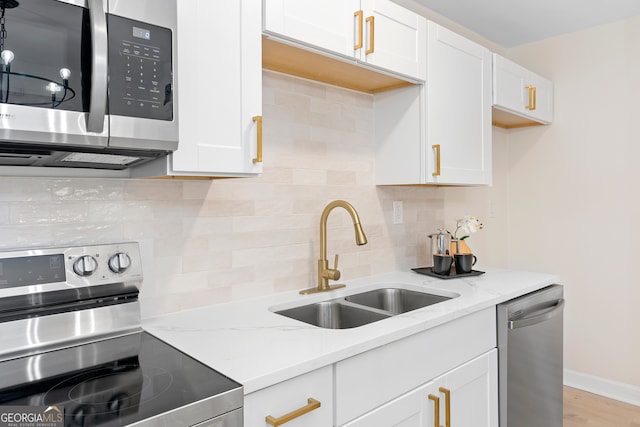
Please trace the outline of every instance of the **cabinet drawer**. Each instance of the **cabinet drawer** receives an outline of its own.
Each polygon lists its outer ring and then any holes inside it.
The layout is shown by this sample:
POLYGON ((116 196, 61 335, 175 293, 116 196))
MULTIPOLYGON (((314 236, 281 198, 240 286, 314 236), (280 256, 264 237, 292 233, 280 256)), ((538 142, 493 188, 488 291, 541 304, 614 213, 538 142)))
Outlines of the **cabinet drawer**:
POLYGON ((496 347, 496 322, 495 307, 481 311, 339 362, 335 369, 336 417, 337 425, 341 425, 415 388, 479 355, 496 347))
POLYGON ((270 416, 276 419, 283 417, 297 410, 300 415, 281 425, 288 427, 324 427, 333 425, 333 389, 332 384, 333 374, 331 365, 291 379, 245 396, 244 403, 245 425, 253 427, 270 427, 265 418, 270 416), (313 409, 310 399, 320 402, 320 407, 313 409))

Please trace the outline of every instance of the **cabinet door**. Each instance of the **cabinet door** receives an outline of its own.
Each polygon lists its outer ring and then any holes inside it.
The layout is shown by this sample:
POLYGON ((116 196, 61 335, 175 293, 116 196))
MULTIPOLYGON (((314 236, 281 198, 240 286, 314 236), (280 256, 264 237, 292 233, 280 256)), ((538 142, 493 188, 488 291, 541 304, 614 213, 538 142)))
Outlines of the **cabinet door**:
POLYGON ((172 155, 170 175, 231 175, 254 174, 262 172, 262 162, 254 163, 253 159, 257 154, 258 122, 252 118, 261 115, 262 104, 261 65, 261 6, 259 2, 248 0, 228 2, 213 2, 206 0, 178 0, 178 49, 179 113, 180 125, 178 150, 172 155))
POLYGON ((426 97, 427 101, 427 151, 429 169, 426 175, 427 182, 438 184, 491 184, 492 160, 491 128, 492 74, 491 54, 488 49, 434 23, 428 22, 428 68, 426 97))
POLYGON ((534 93, 534 100, 533 109, 529 109, 529 115, 536 120, 545 124, 551 124, 553 117, 553 86, 551 81, 529 71, 527 83, 533 87, 534 93))
POLYGON ((411 391, 428 383, 433 379, 496 347, 496 321, 495 308, 491 307, 422 332, 337 362, 335 366, 335 377, 336 425, 343 425, 411 391))
POLYGON ((344 427, 412 427, 452 426, 459 427, 498 427, 497 350, 493 350, 472 360, 421 386, 391 401, 344 425, 344 427))
POLYGON ((494 106, 502 110, 516 114, 520 116, 534 120, 539 123, 548 124, 552 122, 553 116, 553 86, 552 82, 497 54, 493 54, 494 79, 493 100, 494 106))
POLYGON ((296 416, 288 417, 290 421, 286 422, 286 427, 325 427, 333 425, 333 375, 331 365, 311 372, 247 395, 244 400, 244 425, 254 427, 269 427, 273 424, 268 424, 265 417, 270 416, 277 420, 294 412, 296 416), (314 402, 320 402, 319 406, 314 402))
POLYGON ((320 1, 310 0, 264 0, 264 31, 271 34, 275 34, 293 41, 334 53, 350 57, 354 57, 354 46, 357 41, 354 27, 357 20, 355 14, 360 8, 360 0, 330 0, 320 1))
POLYGON ((362 8, 364 16, 363 39, 363 48, 358 50, 356 54, 359 59, 368 64, 424 81, 426 77, 426 61, 427 53, 426 42, 427 22, 425 18, 388 0, 362 0, 362 8))
POLYGON ((493 54, 494 77, 493 99, 493 103, 500 108, 509 111, 523 115, 526 115, 526 107, 529 103, 528 92, 526 80, 527 70, 524 68, 496 54, 493 54))
MULTIPOLYGON (((433 388, 431 382, 394 400, 344 425, 344 427, 421 427, 425 426, 425 419, 429 413, 424 410, 424 401, 427 397, 433 388)), ((433 426, 435 424, 430 424, 429 427, 433 426)))
MULTIPOLYGON (((442 376, 434 380, 433 393, 438 393, 440 406, 440 423, 444 425, 450 425, 458 427, 498 427, 498 389, 497 366, 497 350, 495 349, 466 363, 442 376)), ((435 425, 433 415, 434 411, 433 405, 431 401, 425 411, 428 415, 425 425, 430 426, 435 425)))

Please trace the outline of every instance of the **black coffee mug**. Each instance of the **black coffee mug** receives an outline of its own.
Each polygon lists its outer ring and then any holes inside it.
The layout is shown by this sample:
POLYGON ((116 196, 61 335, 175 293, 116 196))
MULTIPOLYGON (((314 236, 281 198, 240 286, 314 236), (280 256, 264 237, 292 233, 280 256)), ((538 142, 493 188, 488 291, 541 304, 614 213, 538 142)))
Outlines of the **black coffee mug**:
POLYGON ((455 259, 455 269, 457 274, 466 274, 471 272, 473 267, 477 261, 476 256, 472 254, 461 254, 457 253, 454 255, 455 259))
POLYGON ((453 257, 449 255, 435 254, 433 256, 433 272, 437 274, 444 275, 449 275, 453 261, 453 257))

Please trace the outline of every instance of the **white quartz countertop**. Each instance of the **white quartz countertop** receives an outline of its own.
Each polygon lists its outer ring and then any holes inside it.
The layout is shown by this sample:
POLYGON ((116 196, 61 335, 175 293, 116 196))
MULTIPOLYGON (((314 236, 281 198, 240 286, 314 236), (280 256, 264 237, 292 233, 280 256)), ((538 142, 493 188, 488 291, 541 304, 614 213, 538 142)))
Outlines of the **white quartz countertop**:
POLYGON ((144 320, 144 329, 188 354, 242 384, 247 394, 388 343, 492 306, 558 282, 558 276, 548 274, 502 270, 483 269, 486 275, 444 280, 410 272, 395 272, 343 282, 348 285, 344 288, 316 295, 299 295, 297 291, 276 294, 254 299, 211 306, 144 320), (428 291, 435 294, 458 297, 434 305, 355 328, 338 330, 320 328, 279 315, 272 311, 345 296, 380 287, 396 287, 428 291))

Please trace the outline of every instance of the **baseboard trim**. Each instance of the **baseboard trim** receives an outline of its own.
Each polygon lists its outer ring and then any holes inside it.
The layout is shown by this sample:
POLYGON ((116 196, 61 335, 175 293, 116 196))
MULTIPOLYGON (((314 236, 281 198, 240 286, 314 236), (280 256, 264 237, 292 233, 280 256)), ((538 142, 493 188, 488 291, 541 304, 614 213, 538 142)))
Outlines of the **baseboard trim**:
POLYGON ((640 387, 635 386, 602 378, 588 374, 565 369, 564 372, 564 385, 600 395, 606 397, 634 405, 640 406, 640 387))

